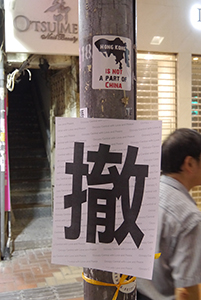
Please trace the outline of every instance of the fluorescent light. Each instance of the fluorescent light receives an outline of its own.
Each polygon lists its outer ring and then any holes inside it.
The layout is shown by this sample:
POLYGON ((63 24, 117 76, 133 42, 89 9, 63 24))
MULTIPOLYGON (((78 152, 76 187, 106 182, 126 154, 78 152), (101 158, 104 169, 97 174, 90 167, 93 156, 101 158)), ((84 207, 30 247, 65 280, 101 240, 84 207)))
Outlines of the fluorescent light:
POLYGON ((153 45, 160 45, 162 42, 164 38, 165 37, 158 36, 154 36, 153 39, 152 39, 150 44, 153 45))
POLYGON ((193 60, 196 61, 198 60, 198 57, 194 57, 193 60))
POLYGON ((146 54, 144 58, 147 60, 150 60, 154 57, 150 54, 146 54))

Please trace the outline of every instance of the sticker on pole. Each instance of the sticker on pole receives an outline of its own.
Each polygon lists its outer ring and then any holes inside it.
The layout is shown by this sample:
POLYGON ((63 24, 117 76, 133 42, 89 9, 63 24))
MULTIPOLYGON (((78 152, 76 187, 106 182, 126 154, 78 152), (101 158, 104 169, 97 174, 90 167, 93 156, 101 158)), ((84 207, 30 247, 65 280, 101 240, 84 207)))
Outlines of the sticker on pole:
POLYGON ((131 40, 127 38, 123 37, 108 35, 110 36, 93 36, 93 48, 92 71, 92 89, 106 89, 125 90, 130 91, 131 89, 131 40))
MULTIPOLYGON (((129 283, 128 284, 122 285, 121 284, 120 291, 125 294, 129 294, 133 292, 136 288, 136 281, 134 281, 129 283)), ((119 283, 121 278, 121 274, 117 273, 112 273, 112 277, 114 284, 118 284, 119 283)), ((128 280, 132 278, 132 276, 128 276, 127 279, 128 280)))

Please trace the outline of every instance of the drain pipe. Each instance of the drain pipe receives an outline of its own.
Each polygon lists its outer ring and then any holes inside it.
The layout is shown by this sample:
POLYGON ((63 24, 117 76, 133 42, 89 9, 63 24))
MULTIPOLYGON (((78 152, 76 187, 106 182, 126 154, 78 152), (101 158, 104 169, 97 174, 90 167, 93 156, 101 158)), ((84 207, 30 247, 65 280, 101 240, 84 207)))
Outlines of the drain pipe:
POLYGON ((11 248, 12 242, 11 244, 12 239, 11 224, 11 204, 10 185, 10 179, 9 156, 8 137, 8 133, 7 114, 8 110, 7 103, 7 94, 5 90, 6 97, 5 98, 5 220, 6 218, 5 223, 6 229, 5 227, 6 234, 6 238, 7 240, 5 244, 5 248, 3 260, 10 260, 11 258, 11 254, 12 250, 11 248))
POLYGON ((11 251, 12 242, 12 238, 11 221, 11 211, 8 211, 7 214, 7 228, 8 234, 6 244, 4 250, 4 254, 3 259, 5 260, 9 260, 11 259, 11 255, 12 249, 11 251))
POLYGON ((0 243, 1 258, 5 257, 4 256, 5 248, 5 104, 4 100, 5 96, 5 86, 4 65, 4 11, 4 1, 0 0, 0 21, 1 19, 0 28, 0 227, 0 243))

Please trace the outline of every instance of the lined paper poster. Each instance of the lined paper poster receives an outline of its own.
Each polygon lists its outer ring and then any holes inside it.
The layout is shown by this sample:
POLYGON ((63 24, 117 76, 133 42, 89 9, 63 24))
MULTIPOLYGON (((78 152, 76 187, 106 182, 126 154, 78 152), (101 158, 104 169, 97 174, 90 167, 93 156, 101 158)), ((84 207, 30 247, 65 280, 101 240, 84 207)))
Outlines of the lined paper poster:
POLYGON ((69 265, 92 268, 150 279, 152 274, 155 250, 157 223, 159 188, 161 145, 161 121, 144 121, 101 119, 67 118, 59 117, 56 120, 56 144, 54 208, 53 229, 52 262, 56 264, 69 265))

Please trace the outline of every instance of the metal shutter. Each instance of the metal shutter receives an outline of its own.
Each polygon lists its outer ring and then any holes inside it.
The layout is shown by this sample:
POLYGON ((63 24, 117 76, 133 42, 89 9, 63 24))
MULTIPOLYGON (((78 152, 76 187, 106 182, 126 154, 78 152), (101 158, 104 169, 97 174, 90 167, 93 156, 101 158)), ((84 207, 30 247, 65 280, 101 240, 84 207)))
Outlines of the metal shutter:
MULTIPOLYGON (((192 90, 191 111, 192 129, 194 129, 201 133, 201 57, 197 56, 192 56, 192 90)), ((195 200, 196 201, 199 208, 201 211, 201 186, 196 186, 198 187, 193 188, 191 192, 192 196, 195 200)))
POLYGON ((176 129, 177 123, 177 91, 176 68, 176 64, 177 60, 176 55, 147 53, 138 53, 137 56, 137 120, 162 120, 162 140, 170 133, 176 129))

